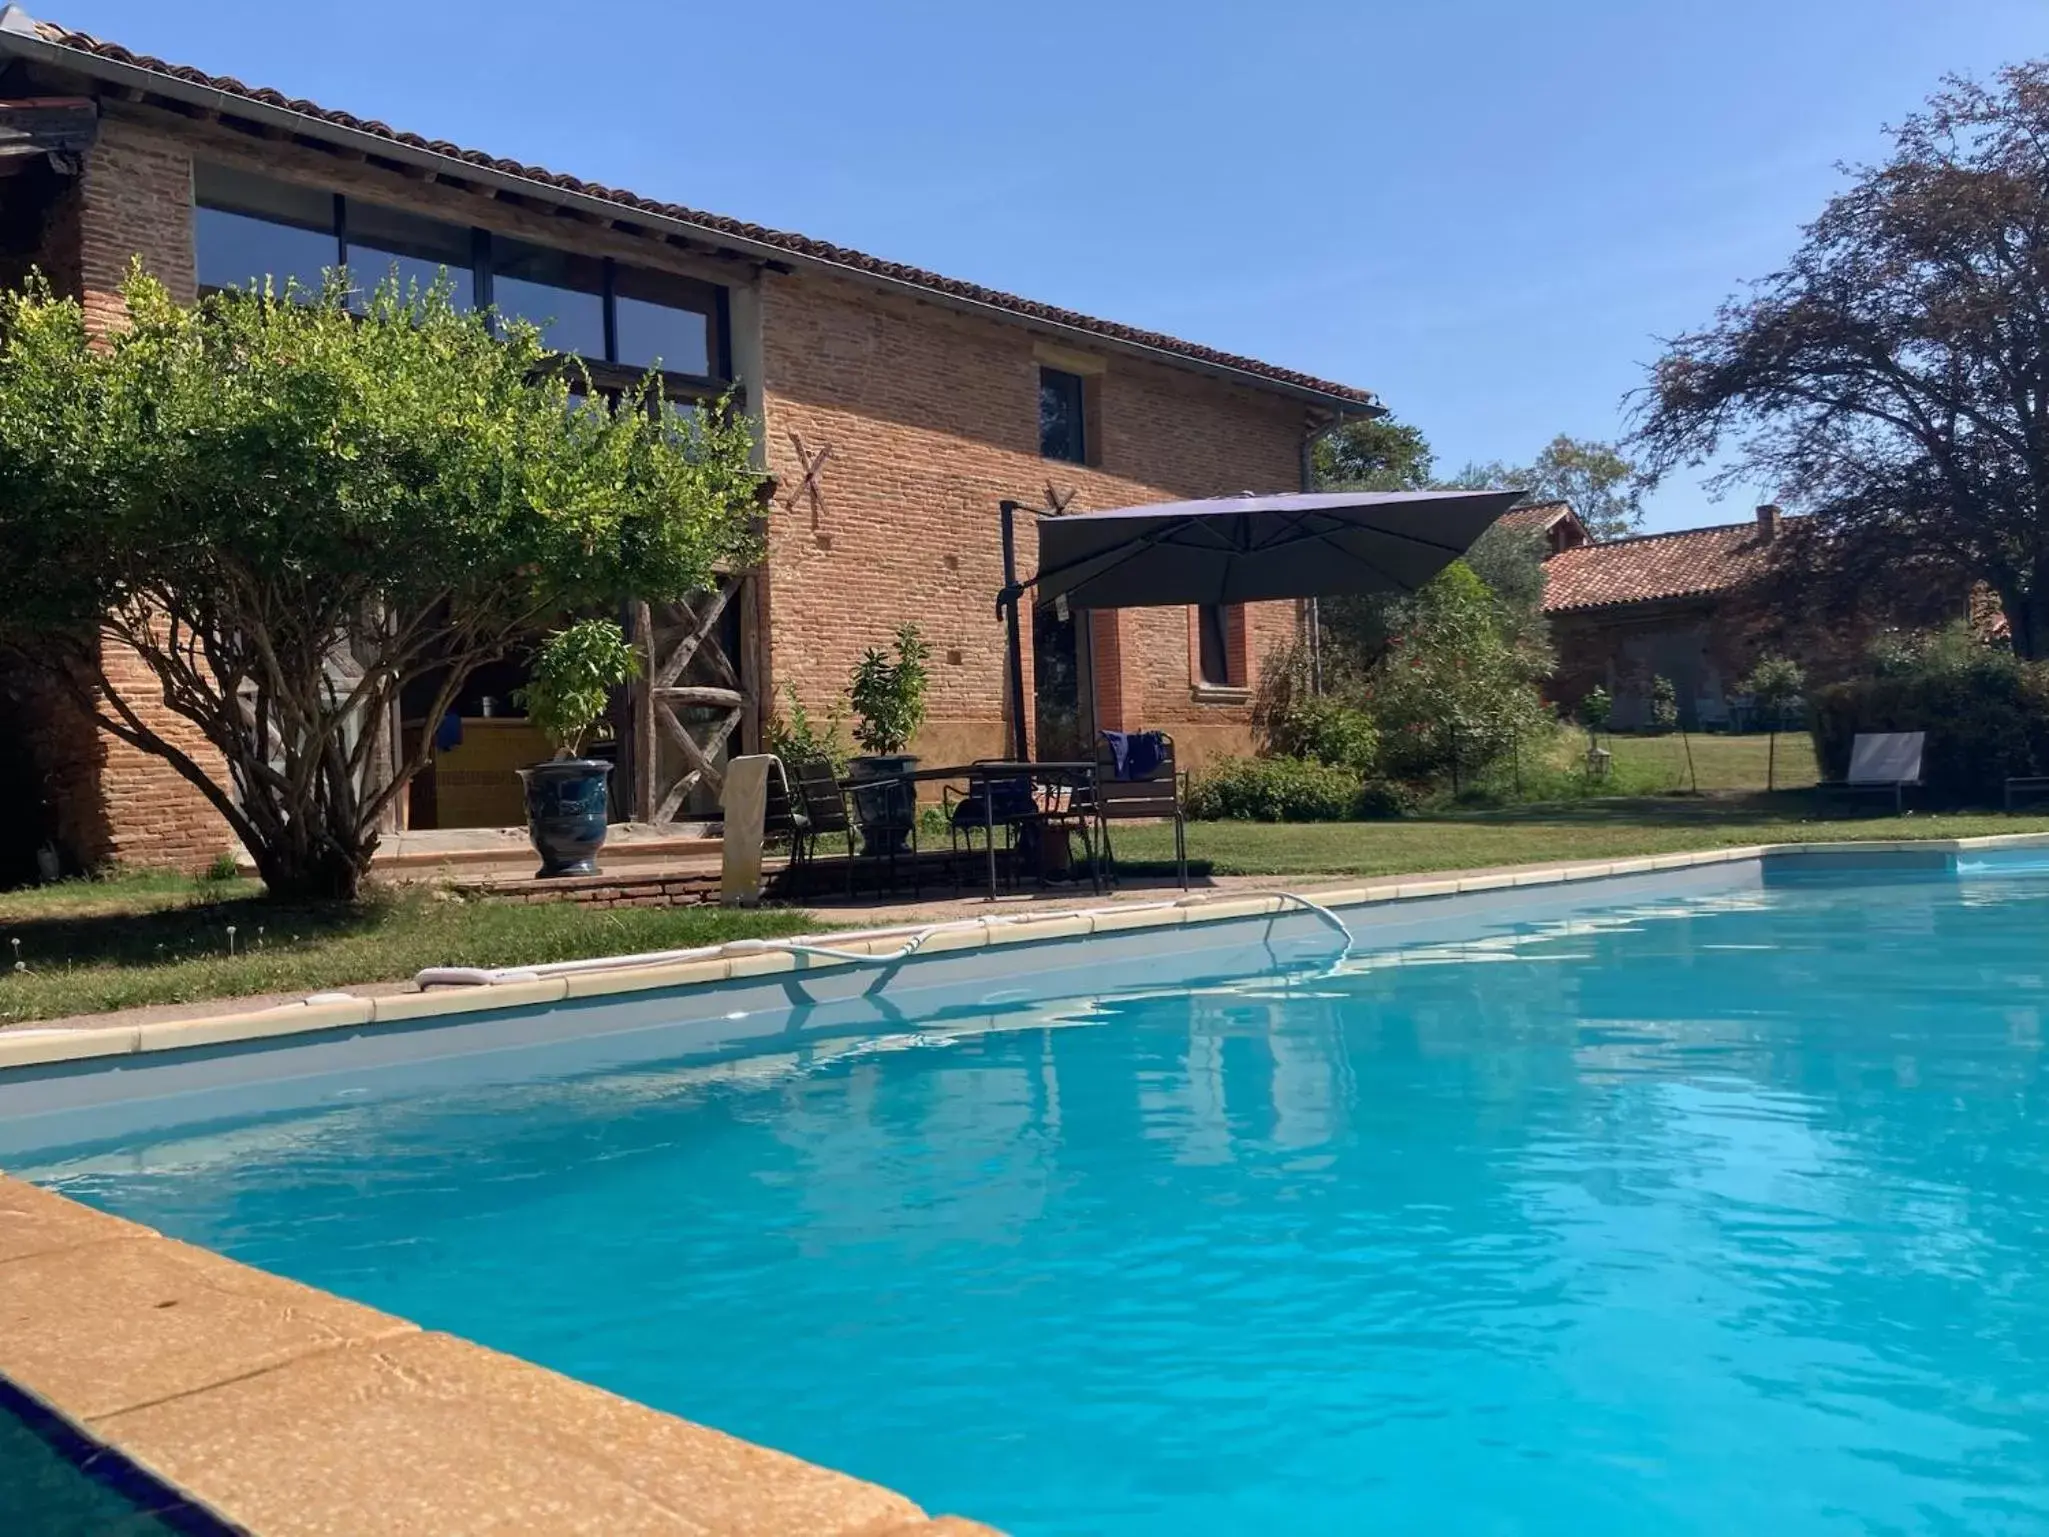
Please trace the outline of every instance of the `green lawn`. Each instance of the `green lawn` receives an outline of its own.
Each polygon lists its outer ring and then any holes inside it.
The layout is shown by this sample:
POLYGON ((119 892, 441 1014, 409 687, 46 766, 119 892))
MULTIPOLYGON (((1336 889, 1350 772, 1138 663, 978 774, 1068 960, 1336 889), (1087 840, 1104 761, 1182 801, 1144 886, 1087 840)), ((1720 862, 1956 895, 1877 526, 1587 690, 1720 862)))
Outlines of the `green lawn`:
MULTIPOLYGON (((1603 737, 1602 744, 1614 754, 1615 774, 1635 790, 1651 792, 1689 790, 1697 786, 1700 791, 1766 791, 1770 738, 1764 735, 1672 735, 1603 737)), ((1819 779, 1811 738, 1803 731, 1783 733, 1777 738, 1775 784, 1781 790, 1810 787, 1819 779)))
POLYGON ((733 938, 793 932, 818 926, 802 913, 705 908, 601 910, 572 904, 526 905, 444 899, 420 892, 380 898, 351 909, 269 904, 253 882, 212 883, 150 873, 0 894, 0 1024, 123 1008, 269 993, 299 993, 409 977, 430 964, 504 966, 707 944, 733 938), (229 953, 229 925, 235 928, 233 957, 229 953))
MULTIPOLYGON (((1966 837, 2008 832, 2049 832, 2049 816, 1950 814, 1816 820, 1805 795, 1583 802, 1567 806, 1412 818, 1399 821, 1281 826, 1238 822, 1191 823, 1187 833, 1190 862, 1216 875, 1386 875, 1536 862, 1613 858, 1772 842, 1966 837)), ((1171 830, 1147 826, 1115 830, 1118 858, 1160 868, 1171 852, 1171 830)))

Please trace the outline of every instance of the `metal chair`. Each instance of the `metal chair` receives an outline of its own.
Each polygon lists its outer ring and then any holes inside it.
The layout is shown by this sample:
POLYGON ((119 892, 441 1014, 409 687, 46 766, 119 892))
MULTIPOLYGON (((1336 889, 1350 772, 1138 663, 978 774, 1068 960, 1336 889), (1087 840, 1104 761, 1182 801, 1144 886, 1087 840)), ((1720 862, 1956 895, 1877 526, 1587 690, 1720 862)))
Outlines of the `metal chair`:
POLYGON ((1175 840, 1175 859, 1180 889, 1188 890, 1185 818, 1172 738, 1158 732, 1161 746, 1159 762, 1144 779, 1117 778, 1117 760, 1108 740, 1098 741, 1098 766, 1092 790, 1092 812, 1098 828, 1108 879, 1113 886, 1116 881, 1115 857, 1108 824, 1115 820, 1144 821, 1172 821, 1175 840))
POLYGON ((784 789, 792 808, 792 894, 801 897, 805 892, 821 836, 844 839, 846 847, 846 886, 849 899, 854 893, 854 854, 853 823, 833 765, 824 757, 798 761, 793 795, 787 782, 784 789))

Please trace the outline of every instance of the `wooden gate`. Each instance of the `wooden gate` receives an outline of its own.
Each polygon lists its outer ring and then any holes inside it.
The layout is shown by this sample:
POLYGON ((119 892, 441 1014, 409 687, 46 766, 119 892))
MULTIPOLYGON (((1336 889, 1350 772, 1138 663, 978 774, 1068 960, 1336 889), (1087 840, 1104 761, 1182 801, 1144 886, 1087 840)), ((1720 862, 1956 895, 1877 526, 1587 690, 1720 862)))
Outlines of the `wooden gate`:
POLYGON ((743 573, 726 576, 716 589, 699 592, 681 603, 633 605, 635 643, 641 654, 642 676, 633 689, 633 813, 636 821, 670 823, 691 810, 710 811, 722 797, 726 753, 753 750, 759 722, 756 683, 753 577, 743 573))

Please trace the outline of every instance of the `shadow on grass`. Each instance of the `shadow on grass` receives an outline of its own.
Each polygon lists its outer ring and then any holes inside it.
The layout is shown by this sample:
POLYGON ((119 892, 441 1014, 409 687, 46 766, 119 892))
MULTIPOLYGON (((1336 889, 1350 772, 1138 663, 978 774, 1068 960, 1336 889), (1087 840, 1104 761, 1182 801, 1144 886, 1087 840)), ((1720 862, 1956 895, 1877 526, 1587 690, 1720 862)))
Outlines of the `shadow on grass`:
POLYGON ((1490 807, 1482 806, 1441 808, 1417 815, 1413 821, 1531 825, 1611 825, 1691 827, 1721 823, 1802 822, 1864 819, 1876 814, 1890 814, 1890 806, 1839 806, 1808 791, 1710 793, 1604 798, 1490 807))
POLYGON ((270 947, 353 936, 379 928, 387 918, 392 899, 377 897, 355 904, 283 904, 255 895, 212 901, 199 898, 188 903, 133 911, 0 918, 0 964, 12 965, 17 958, 33 968, 101 966, 148 968, 186 960, 224 958, 230 953, 230 926, 235 954, 246 955, 270 947))

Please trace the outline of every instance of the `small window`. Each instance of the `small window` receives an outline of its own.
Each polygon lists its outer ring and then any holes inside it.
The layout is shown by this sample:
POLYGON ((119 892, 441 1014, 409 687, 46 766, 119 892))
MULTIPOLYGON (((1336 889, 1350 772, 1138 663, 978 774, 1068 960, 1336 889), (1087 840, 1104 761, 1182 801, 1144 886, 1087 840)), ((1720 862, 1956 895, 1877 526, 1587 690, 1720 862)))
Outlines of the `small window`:
POLYGON ((1083 376, 1051 368, 1040 368, 1040 436, 1042 457, 1080 464, 1088 463, 1085 417, 1086 387, 1083 376))
POLYGON ((1206 604, 1197 608, 1198 652, 1198 682, 1209 687, 1231 687, 1234 683, 1230 667, 1229 614, 1224 605, 1206 604))
POLYGON ((358 308, 372 290, 395 274, 403 291, 415 285, 424 293, 446 271, 451 287, 451 302, 460 311, 474 307, 475 282, 471 264, 472 237, 469 229, 350 198, 346 205, 346 258, 358 308))
POLYGON ((712 372, 715 291, 710 285, 621 265, 615 269, 615 326, 618 363, 639 368, 657 367, 669 372, 703 376, 712 372))
POLYGON ((198 284, 202 291, 246 287, 267 278, 281 295, 293 279, 306 290, 319 291, 326 270, 340 263, 333 194, 202 162, 194 166, 194 245, 198 284))
POLYGON ((528 320, 541 329, 543 344, 551 350, 601 360, 607 358, 603 266, 601 260, 494 235, 492 242, 493 300, 502 317, 528 320))

